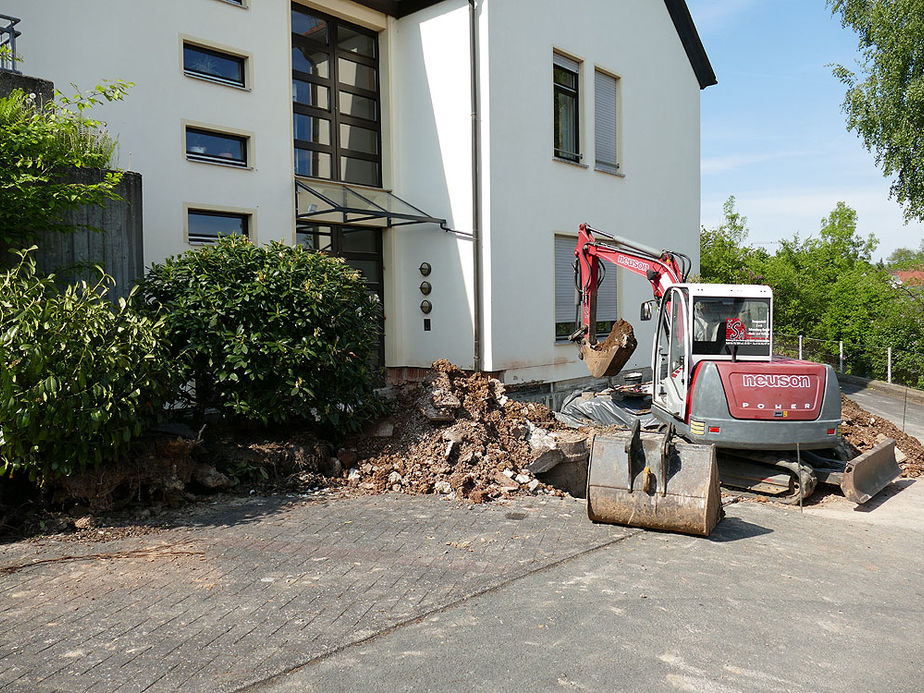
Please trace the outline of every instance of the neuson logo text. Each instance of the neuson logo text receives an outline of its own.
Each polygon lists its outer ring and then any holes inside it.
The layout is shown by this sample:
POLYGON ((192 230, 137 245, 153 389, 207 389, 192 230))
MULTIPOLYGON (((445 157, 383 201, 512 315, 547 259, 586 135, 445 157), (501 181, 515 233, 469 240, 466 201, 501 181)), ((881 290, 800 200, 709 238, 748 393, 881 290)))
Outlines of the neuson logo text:
POLYGON ((643 270, 647 270, 651 267, 649 263, 629 257, 621 256, 617 258, 617 263, 628 267, 643 270))
POLYGON ((774 375, 760 374, 747 374, 743 376, 743 386, 747 388, 811 388, 810 378, 805 375, 773 374, 774 375))

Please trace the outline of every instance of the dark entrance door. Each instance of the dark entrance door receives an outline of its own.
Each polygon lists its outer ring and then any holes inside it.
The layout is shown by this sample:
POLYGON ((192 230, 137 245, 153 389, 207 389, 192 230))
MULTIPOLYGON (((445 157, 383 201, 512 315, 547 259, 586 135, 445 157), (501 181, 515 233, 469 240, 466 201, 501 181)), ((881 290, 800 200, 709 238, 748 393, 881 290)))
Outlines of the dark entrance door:
MULTIPOLYGON (((312 250, 343 258, 351 266, 360 271, 368 290, 377 296, 381 304, 384 300, 382 234, 380 229, 375 228, 335 225, 301 225, 297 231, 297 243, 312 250)), ((376 368, 384 368, 384 321, 379 323, 379 347, 373 363, 376 368)))

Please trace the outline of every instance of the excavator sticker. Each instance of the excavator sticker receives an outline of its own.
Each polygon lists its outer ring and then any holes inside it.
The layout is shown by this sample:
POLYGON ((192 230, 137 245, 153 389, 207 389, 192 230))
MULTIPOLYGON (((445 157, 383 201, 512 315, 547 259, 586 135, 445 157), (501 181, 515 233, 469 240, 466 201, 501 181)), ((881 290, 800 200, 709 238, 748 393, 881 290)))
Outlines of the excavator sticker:
POLYGON ((768 328, 765 321, 755 321, 749 330, 740 317, 726 319, 725 329, 725 343, 729 345, 756 344, 769 344, 770 340, 768 328))

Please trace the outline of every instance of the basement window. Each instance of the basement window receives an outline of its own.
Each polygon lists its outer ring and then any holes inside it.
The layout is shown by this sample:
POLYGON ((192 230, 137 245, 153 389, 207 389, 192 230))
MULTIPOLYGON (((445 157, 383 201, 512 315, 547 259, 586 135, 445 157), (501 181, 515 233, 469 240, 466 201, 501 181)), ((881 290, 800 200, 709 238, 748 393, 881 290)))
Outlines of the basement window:
POLYGON ((232 86, 245 87, 245 68, 246 58, 216 50, 188 43, 183 43, 183 68, 186 75, 232 86))
POLYGON ((248 137, 239 136, 196 128, 186 127, 186 155, 188 160, 210 163, 216 163, 244 167, 248 165, 247 148, 248 137))
POLYGON ((189 209, 187 213, 187 242, 192 245, 207 245, 216 242, 220 236, 249 236, 250 215, 246 214, 196 209, 189 209))

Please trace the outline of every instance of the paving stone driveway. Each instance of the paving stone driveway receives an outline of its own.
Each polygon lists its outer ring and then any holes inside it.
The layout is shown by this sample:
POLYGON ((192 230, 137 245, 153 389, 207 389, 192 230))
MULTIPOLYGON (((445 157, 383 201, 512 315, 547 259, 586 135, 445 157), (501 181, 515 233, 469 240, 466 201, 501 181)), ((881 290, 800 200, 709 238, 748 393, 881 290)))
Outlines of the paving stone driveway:
POLYGON ((471 506, 432 497, 389 496, 311 499, 286 497, 237 499, 194 511, 188 526, 120 541, 80 543, 45 540, 0 546, 0 689, 81 691, 234 690, 266 679, 533 572, 632 535, 638 531, 589 523, 580 500, 540 498, 471 506))

